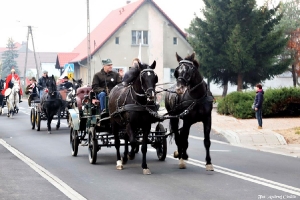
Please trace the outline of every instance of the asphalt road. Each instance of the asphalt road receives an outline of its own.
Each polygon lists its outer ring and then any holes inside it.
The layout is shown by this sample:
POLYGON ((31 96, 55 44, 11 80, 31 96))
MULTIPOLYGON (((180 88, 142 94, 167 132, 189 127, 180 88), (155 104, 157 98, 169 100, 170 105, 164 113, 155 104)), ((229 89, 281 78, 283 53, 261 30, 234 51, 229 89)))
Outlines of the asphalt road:
MULTIPOLYGON (((62 119, 62 124, 60 130, 55 130, 55 124, 52 122, 53 134, 47 134, 46 121, 42 121, 41 131, 32 130, 29 118, 29 108, 22 102, 20 112, 11 120, 4 115, 0 116, 0 199, 10 200, 15 199, 46 199, 102 199, 127 200, 136 199, 178 200, 185 199, 191 200, 208 199, 231 199, 300 199, 300 175, 299 171, 300 159, 296 158, 258 151, 237 147, 228 144, 222 135, 217 134, 212 131, 211 136, 212 141, 211 150, 212 162, 216 171, 210 172, 205 171, 205 151, 202 139, 202 123, 196 124, 191 129, 188 153, 190 158, 186 169, 178 169, 178 160, 171 157, 176 147, 174 141, 168 141, 168 154, 165 161, 158 161, 155 150, 149 145, 147 156, 147 163, 153 175, 142 175, 141 161, 142 155, 138 153, 135 159, 127 163, 122 171, 116 170, 116 156, 114 147, 110 148, 102 148, 98 153, 97 163, 93 165, 89 163, 87 147, 79 147, 78 157, 72 157, 69 142, 69 129, 66 125, 66 119, 62 119)), ((168 128, 167 121, 163 124, 168 128)))

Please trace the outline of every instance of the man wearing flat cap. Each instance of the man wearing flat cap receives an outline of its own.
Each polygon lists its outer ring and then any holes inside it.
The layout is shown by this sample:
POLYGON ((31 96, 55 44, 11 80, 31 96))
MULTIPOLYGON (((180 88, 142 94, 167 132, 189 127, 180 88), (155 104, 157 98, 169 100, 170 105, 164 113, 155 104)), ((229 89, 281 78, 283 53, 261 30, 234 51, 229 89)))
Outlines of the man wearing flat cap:
POLYGON ((73 85, 73 84, 67 80, 69 80, 69 77, 68 76, 64 76, 63 81, 60 85, 60 89, 68 89, 74 86, 73 85))
MULTIPOLYGON (((12 88, 13 87, 13 83, 14 81, 18 81, 20 85, 21 83, 20 84, 20 79, 18 75, 17 75, 15 70, 13 66, 12 68, 11 70, 11 74, 9 74, 6 78, 6 82, 5 87, 2 91, 2 94, 5 95, 5 91, 9 88, 12 88)), ((22 94, 22 89, 21 85, 20 86, 19 95, 19 103, 23 102, 22 101, 21 98, 23 97, 21 97, 23 93, 22 94)))
POLYGON ((99 72, 94 75, 92 83, 92 87, 93 91, 97 94, 97 98, 99 99, 100 103, 100 111, 102 112, 105 108, 105 98, 109 93, 114 86, 122 82, 122 78, 120 76, 117 72, 112 71, 112 67, 113 63, 112 63, 111 59, 104 59, 106 60, 102 60, 103 67, 99 72))
POLYGON ((44 90, 47 86, 46 87, 46 83, 48 79, 48 71, 44 70, 43 73, 42 77, 40 79, 39 77, 38 83, 38 87, 37 85, 39 92, 39 97, 41 98, 44 92, 44 90))

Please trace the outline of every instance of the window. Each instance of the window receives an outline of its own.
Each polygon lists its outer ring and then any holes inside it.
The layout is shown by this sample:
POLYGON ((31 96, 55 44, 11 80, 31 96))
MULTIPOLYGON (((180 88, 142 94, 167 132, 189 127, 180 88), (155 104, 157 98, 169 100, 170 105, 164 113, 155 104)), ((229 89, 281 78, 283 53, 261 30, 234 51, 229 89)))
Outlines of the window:
POLYGON ((177 37, 173 37, 173 44, 176 45, 177 45, 177 37))
POLYGON ((141 31, 133 30, 132 33, 132 44, 135 45, 139 45, 140 43, 146 45, 148 44, 148 31, 141 31))
POLYGON ((119 44, 119 37, 116 37, 115 40, 115 44, 119 44))

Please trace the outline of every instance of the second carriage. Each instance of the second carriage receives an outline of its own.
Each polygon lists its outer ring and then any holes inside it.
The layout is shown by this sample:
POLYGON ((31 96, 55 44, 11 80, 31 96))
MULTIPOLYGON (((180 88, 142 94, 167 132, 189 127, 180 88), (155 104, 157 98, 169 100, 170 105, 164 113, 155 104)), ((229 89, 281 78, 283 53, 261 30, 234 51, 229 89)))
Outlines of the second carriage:
MULTIPOLYGON (((91 87, 82 87, 77 89, 77 92, 75 106, 73 109, 69 109, 70 135, 70 141, 71 151, 73 156, 77 156, 78 150, 79 145, 88 147, 88 155, 90 164, 95 164, 97 160, 97 152, 103 147, 110 147, 115 145, 114 140, 114 136, 111 131, 110 116, 108 108, 103 112, 100 113, 100 107, 99 100, 97 100, 96 95, 93 91, 91 87)), ((156 149, 157 156, 160 161, 164 161, 166 157, 167 147, 166 130, 161 123, 158 123, 153 131, 149 132, 147 144, 149 144, 156 149)), ((135 150, 135 154, 139 151, 139 147, 142 143, 142 133, 140 129, 135 132, 135 136, 138 144, 135 150)), ((125 129, 119 131, 120 139, 124 139, 126 134, 125 129)), ((124 146, 125 142, 121 143, 121 145, 124 146)), ((109 101, 107 96, 106 103, 109 101)))

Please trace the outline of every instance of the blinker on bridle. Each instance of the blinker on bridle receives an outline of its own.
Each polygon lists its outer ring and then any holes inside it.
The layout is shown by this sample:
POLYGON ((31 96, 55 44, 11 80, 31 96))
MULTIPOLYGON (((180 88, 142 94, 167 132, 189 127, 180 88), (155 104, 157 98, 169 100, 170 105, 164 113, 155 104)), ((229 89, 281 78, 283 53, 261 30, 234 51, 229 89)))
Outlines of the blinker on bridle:
MULTIPOLYGON (((176 69, 176 70, 183 65, 188 64, 189 66, 188 70, 187 71, 187 72, 191 72, 194 71, 195 68, 193 62, 192 62, 188 60, 182 60, 178 63, 180 64, 176 69)), ((183 77, 184 76, 180 76, 176 79, 181 80, 183 80, 188 86, 191 78, 191 75, 188 80, 183 77)))

